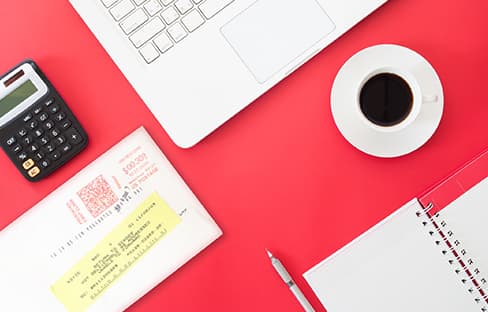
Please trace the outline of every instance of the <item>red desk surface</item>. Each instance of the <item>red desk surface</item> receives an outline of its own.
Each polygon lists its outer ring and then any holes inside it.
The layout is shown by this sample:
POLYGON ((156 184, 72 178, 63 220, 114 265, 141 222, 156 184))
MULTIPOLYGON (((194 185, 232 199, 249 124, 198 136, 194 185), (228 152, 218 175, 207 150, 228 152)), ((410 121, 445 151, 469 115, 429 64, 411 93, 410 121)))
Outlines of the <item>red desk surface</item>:
POLYGON ((4 153, 0 151, 0 230, 6 226, 138 126, 144 125, 224 231, 224 236, 131 307, 128 311, 299 311, 300 307, 272 268, 263 248, 268 247, 282 260, 318 311, 325 311, 303 279, 301 274, 487 147, 488 116, 486 75, 488 71, 488 1, 478 0, 465 2, 433 0, 392 0, 194 148, 186 150, 178 148, 173 143, 66 0, 27 1, 3 1, 0 10, 0 71, 5 71, 25 57, 31 57, 37 62, 57 88, 85 127, 91 139, 89 148, 48 179, 36 184, 29 183, 17 172, 4 153), (356 52, 366 47, 381 43, 396 43, 412 48, 426 57, 437 70, 445 89, 445 114, 435 136, 418 151, 398 159, 380 159, 365 155, 348 144, 335 127, 331 114, 329 96, 334 77, 343 63, 356 52))

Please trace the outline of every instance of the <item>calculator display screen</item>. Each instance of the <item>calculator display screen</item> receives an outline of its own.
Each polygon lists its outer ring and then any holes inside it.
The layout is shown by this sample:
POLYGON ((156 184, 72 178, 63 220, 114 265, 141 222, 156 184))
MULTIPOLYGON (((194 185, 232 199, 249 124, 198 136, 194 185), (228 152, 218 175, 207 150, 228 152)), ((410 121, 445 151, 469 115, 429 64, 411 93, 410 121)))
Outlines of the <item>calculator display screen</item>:
POLYGON ((27 80, 27 81, 23 83, 17 88, 9 94, 0 100, 0 118, 6 114, 24 101, 32 95, 38 91, 38 90, 31 80, 27 80))

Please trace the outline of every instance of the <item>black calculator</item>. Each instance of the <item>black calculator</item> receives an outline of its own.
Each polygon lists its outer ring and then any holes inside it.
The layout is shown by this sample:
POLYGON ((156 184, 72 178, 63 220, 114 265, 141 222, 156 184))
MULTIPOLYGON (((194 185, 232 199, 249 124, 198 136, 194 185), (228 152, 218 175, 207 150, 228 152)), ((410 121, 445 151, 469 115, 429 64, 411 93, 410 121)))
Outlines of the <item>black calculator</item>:
POLYGON ((31 60, 25 60, 0 78, 0 143, 3 149, 19 170, 29 181, 39 181, 53 172, 79 153, 86 147, 88 140, 86 133, 65 102, 36 64, 31 60))

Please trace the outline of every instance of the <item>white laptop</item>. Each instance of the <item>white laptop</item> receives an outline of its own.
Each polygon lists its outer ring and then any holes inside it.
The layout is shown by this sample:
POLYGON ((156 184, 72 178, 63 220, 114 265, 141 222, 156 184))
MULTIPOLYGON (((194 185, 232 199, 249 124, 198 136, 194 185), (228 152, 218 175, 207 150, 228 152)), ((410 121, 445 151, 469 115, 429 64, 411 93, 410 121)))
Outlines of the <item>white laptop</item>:
POLYGON ((388 0, 69 0, 175 143, 184 148, 193 146, 249 104, 388 0))

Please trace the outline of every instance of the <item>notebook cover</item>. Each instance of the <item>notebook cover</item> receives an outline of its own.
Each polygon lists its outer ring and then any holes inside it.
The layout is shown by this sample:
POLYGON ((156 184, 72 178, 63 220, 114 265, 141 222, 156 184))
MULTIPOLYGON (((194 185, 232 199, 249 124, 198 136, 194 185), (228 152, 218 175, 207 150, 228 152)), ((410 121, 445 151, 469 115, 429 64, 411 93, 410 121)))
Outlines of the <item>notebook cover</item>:
POLYGON ((434 206, 429 213, 433 215, 441 210, 488 176, 488 149, 487 149, 477 157, 462 166, 447 178, 445 179, 428 190, 419 197, 420 203, 426 208, 431 202, 434 206))
MULTIPOLYGON (((432 202, 435 207, 428 212, 433 216, 485 179, 488 172, 488 149, 480 155, 457 170, 446 179, 425 192, 419 200, 415 199, 389 216, 384 220, 305 273, 304 277, 317 295, 324 306, 332 312, 347 312, 356 310, 383 311, 487 311, 479 308, 483 302, 473 300, 473 293, 467 292, 467 287, 476 288, 477 284, 471 285, 467 276, 466 284, 461 283, 459 274, 464 272, 463 267, 454 262, 446 261, 451 256, 440 250, 449 250, 449 246, 436 245, 435 240, 442 242, 442 238, 438 232, 443 223, 433 223, 421 212, 432 202), (417 225, 412 214, 416 214, 419 220, 417 225), (449 296, 450 300, 439 301, 444 296, 449 296)), ((436 217, 430 219, 435 221, 436 217)))
POLYGON ((486 272, 488 255, 484 246, 485 234, 485 224, 487 216, 486 209, 486 187, 488 183, 488 149, 462 166, 448 177, 424 193, 419 200, 437 226, 444 234, 449 236, 449 246, 455 250, 447 251, 456 268, 456 272, 466 272, 467 275, 465 279, 473 282, 472 286, 467 287, 470 292, 477 295, 476 301, 481 305, 480 311, 488 311, 488 295, 486 291, 487 277, 486 272))

